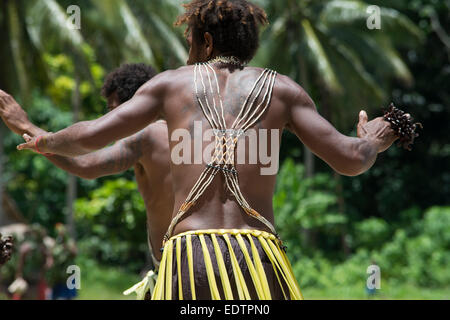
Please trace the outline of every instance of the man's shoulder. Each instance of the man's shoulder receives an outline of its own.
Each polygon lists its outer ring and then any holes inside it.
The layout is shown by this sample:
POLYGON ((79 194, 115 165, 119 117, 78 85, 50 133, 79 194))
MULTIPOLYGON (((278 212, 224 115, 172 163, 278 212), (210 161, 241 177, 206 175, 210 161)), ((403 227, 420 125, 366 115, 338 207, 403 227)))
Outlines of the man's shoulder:
POLYGON ((178 68, 174 69, 169 69, 162 72, 158 75, 163 75, 161 76, 169 78, 173 77, 177 77, 181 75, 189 74, 191 75, 192 74, 194 70, 194 66, 192 65, 185 65, 187 66, 182 66, 178 68))
POLYGON ((295 91, 302 87, 295 81, 290 77, 286 75, 278 73, 277 75, 277 79, 276 84, 280 89, 289 90, 293 90, 295 91))
POLYGON ((274 95, 290 104, 293 100, 297 101, 309 101, 310 99, 308 94, 301 85, 288 76, 282 74, 278 74, 274 89, 274 95))
POLYGON ((275 72, 276 72, 276 74, 275 89, 284 93, 297 93, 300 91, 304 91, 302 87, 295 81, 290 77, 286 75, 280 73, 275 70, 273 70, 269 68, 265 68, 253 66, 249 66, 251 67, 246 67, 246 70, 250 73, 260 74, 261 73, 265 71, 263 70, 271 70, 275 72))
POLYGON ((193 66, 183 66, 177 69, 170 69, 162 72, 158 74, 154 77, 145 83, 145 84, 138 90, 142 92, 149 91, 153 91, 157 88, 164 90, 171 89, 186 85, 186 82, 192 81, 193 66))

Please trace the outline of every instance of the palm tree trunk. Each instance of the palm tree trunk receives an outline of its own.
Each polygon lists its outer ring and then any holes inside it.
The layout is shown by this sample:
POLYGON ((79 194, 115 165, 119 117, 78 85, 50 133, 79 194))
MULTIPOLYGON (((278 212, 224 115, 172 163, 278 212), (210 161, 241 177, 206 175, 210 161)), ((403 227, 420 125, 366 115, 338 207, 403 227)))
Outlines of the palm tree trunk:
MULTIPOLYGON (((345 215, 345 207, 346 209, 345 200, 343 195, 343 191, 342 176, 335 172, 334 173, 333 177, 336 183, 336 192, 338 200, 338 210, 341 215, 345 215)), ((322 96, 323 98, 322 104, 323 112, 322 110, 323 115, 329 122, 333 123, 333 114, 331 110, 329 99, 329 93, 323 92, 322 96)), ((350 248, 347 241, 347 231, 345 225, 342 229, 341 235, 340 237, 342 250, 346 256, 350 256, 350 248)))
POLYGON ((310 178, 314 176, 315 169, 314 164, 314 155, 306 146, 304 149, 304 158, 305 172, 305 176, 306 178, 310 178))
POLYGON ((27 72, 24 58, 23 39, 18 8, 16 1, 8 1, 8 11, 6 17, 9 17, 10 41, 11 49, 14 62, 16 70, 16 73, 19 84, 21 96, 23 100, 24 105, 29 105, 30 101, 30 97, 29 84, 27 76, 27 72))
MULTIPOLYGON (((74 218, 74 203, 77 197, 77 177, 69 174, 68 178, 68 182, 66 192, 66 207, 67 211, 66 220, 66 224, 70 235, 74 240, 76 237, 74 218)), ((81 102, 80 91, 80 80, 77 71, 75 71, 75 89, 73 93, 72 99, 73 115, 73 121, 74 123, 78 122, 79 118, 79 114, 81 102)))
POLYGON ((77 180, 75 176, 69 174, 68 181, 66 192, 66 209, 67 207, 66 223, 68 230, 69 233, 72 238, 75 238, 76 234, 75 235, 74 217, 73 219, 74 214, 73 211, 74 203, 76 199, 77 195, 76 184, 77 186, 77 180))
MULTIPOLYGON (((338 198, 338 210, 341 215, 344 215, 346 210, 345 200, 343 194, 343 189, 342 178, 339 174, 335 172, 334 174, 334 178, 336 181, 336 191, 338 198)), ((345 224, 342 229, 341 236, 341 247, 346 257, 350 255, 350 247, 347 240, 347 229, 345 224)))
MULTIPOLYGON (((304 149, 304 155, 303 159, 305 168, 305 178, 311 178, 314 176, 315 168, 314 164, 315 160, 314 155, 308 147, 304 146, 303 151, 304 149)), ((300 72, 300 77, 301 85, 307 93, 309 91, 309 85, 308 72, 306 64, 303 58, 299 56, 300 72)), ((313 248, 317 247, 317 233, 313 230, 305 228, 302 228, 302 232, 304 240, 306 245, 313 248)))

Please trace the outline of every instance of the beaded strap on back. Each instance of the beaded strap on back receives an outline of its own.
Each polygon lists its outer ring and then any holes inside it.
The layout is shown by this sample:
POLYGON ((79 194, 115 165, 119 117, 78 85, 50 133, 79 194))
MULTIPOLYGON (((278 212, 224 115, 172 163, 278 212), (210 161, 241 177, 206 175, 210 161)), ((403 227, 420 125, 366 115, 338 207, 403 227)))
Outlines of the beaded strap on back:
POLYGON ((215 147, 213 156, 202 173, 171 223, 164 239, 164 243, 171 237, 174 227, 182 217, 196 202, 213 180, 218 172, 223 172, 228 190, 233 194, 245 213, 259 220, 269 228, 273 234, 276 234, 274 226, 249 205, 245 199, 239 187, 238 174, 235 167, 235 151, 238 139, 242 135, 259 120, 267 109, 270 103, 277 73, 266 68, 257 79, 254 84, 231 128, 227 128, 224 113, 224 108, 216 72, 208 62, 194 65, 194 78, 196 97, 198 103, 203 113, 213 130, 215 138, 215 147), (213 100, 208 99, 206 82, 209 83, 209 88, 213 100), (218 103, 215 99, 213 81, 216 85, 215 89, 218 97, 218 103), (199 81, 204 91, 199 93, 199 81), (258 105, 255 104, 262 95, 262 99, 258 105))

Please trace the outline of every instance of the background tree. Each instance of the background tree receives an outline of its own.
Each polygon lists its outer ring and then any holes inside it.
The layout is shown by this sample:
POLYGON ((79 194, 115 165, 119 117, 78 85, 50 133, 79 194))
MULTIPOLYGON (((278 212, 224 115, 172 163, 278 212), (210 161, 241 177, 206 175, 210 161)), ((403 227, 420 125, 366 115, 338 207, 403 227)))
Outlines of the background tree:
MULTIPOLYGON (((355 135, 354 127, 359 109, 367 109, 370 118, 382 115, 379 107, 392 101, 399 107, 411 113, 424 127, 411 152, 394 147, 379 156, 376 165, 362 176, 337 178, 325 163, 317 161, 314 168, 305 161, 297 138, 287 133, 283 136, 280 173, 278 177, 274 205, 278 230, 288 247, 288 253, 306 298, 365 298, 366 267, 375 261, 383 271, 383 286, 379 298, 448 298, 450 285, 449 201, 450 197, 450 145, 448 139, 448 124, 450 120, 450 66, 448 40, 450 1, 419 0, 369 1, 381 9, 381 30, 367 30, 367 3, 361 1, 255 0, 268 11, 271 24, 262 34, 260 52, 253 63, 273 68, 293 78, 307 89, 317 104, 319 111, 345 134, 355 135)), ((64 27, 67 16, 66 8, 74 2, 69 0, 48 1, 0 0, 0 41, 0 88, 13 93, 26 108, 32 120, 49 131, 56 131, 71 124, 74 116, 73 92, 80 92, 79 120, 96 118, 105 112, 105 102, 98 96, 105 74, 123 62, 153 62, 159 71, 185 64, 186 50, 182 29, 171 26, 181 9, 179 0, 96 1, 92 0, 75 1, 82 11, 81 30, 69 31, 64 27), (30 103, 24 103, 28 90, 30 103)), ((145 209, 134 182, 132 171, 92 181, 77 179, 74 217, 80 251, 77 263, 82 267, 85 287, 80 293, 82 298, 123 298, 120 293, 139 278, 137 272, 143 268, 146 258, 145 209)), ((4 147, 5 161, 0 177, 5 189, 29 221, 39 223, 52 233, 54 224, 65 220, 66 194, 67 174, 56 168, 42 156, 17 151, 15 147, 23 139, 5 130, 0 140, 4 147)), ((8 263, 1 271, 1 276, 10 269, 8 263)))
MULTIPOLYGON (((256 64, 267 65, 290 76, 303 86, 317 104, 320 113, 342 132, 347 133, 355 127, 359 110, 364 109, 368 111, 379 110, 379 106, 388 104, 390 87, 394 78, 409 86, 414 82, 411 73, 395 47, 416 46, 423 36, 420 30, 404 15, 395 9, 384 6, 379 7, 380 20, 382 25, 380 30, 369 30, 368 23, 371 13, 369 4, 356 0, 344 0, 300 1, 286 0, 284 1, 261 1, 267 11, 272 22, 271 27, 265 32, 264 46, 256 60, 256 64)), ((305 178, 311 178, 314 174, 314 156, 308 148, 303 148, 303 155, 305 166, 305 178)), ((345 202, 342 192, 343 188, 340 175, 335 174, 339 211, 345 213, 345 202)), ((295 149, 296 138, 286 133, 290 150, 295 149)), ((342 232, 342 247, 345 252, 349 253, 345 230, 342 232)), ((315 234, 306 229, 311 245, 315 245, 315 234)))

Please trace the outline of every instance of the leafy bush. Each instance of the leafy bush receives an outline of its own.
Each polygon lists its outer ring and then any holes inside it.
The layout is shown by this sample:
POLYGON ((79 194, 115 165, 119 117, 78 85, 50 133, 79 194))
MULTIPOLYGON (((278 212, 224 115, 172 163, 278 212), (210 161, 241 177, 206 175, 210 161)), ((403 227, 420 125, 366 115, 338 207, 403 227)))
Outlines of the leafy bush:
POLYGON ((139 193, 135 182, 121 178, 119 179, 106 181, 102 187, 90 193, 89 197, 78 199, 76 203, 76 220, 78 228, 78 233, 82 239, 79 244, 80 250, 89 256, 96 259, 100 262, 116 265, 126 265, 132 270, 138 271, 143 267, 146 261, 147 243, 146 218, 145 205, 139 193))
POLYGON ((358 247, 363 247, 371 249, 374 249, 387 240, 390 234, 390 229, 389 225, 385 220, 378 218, 370 218, 364 220, 360 222, 355 225, 356 238, 355 245, 358 247))
POLYGON ((296 257, 300 257, 305 250, 316 249, 308 247, 310 243, 308 238, 310 234, 326 234, 327 241, 332 241, 339 242, 338 238, 341 232, 342 227, 346 222, 346 217, 338 212, 336 207, 337 201, 337 196, 333 193, 334 183, 329 174, 318 174, 311 178, 307 179, 303 178, 304 174, 304 166, 300 164, 296 164, 292 159, 287 159, 281 168, 278 176, 276 190, 273 200, 273 205, 276 223, 277 228, 281 237, 288 245, 290 254, 296 257))
POLYGON ((433 287, 447 287, 450 283, 450 274, 448 267, 450 260, 450 207, 431 207, 423 213, 415 206, 400 212, 395 223, 376 217, 367 218, 352 224, 351 232, 353 255, 337 259, 330 249, 329 243, 321 243, 313 247, 305 238, 305 230, 314 232, 316 238, 337 238, 347 221, 347 217, 337 212, 336 207, 337 198, 334 189, 334 182, 329 175, 319 174, 310 179, 303 179, 304 167, 288 159, 283 165, 279 173, 274 201, 274 208, 278 231, 288 247, 288 253, 297 279, 302 287, 330 288, 335 287, 356 287, 365 288, 368 275, 366 271, 371 264, 380 266, 382 281, 394 286, 406 284, 433 287))

